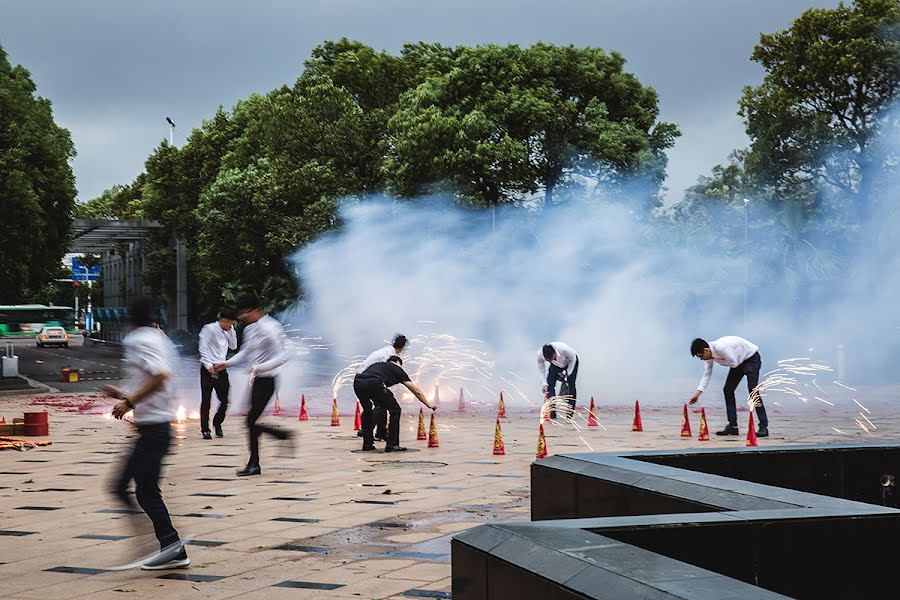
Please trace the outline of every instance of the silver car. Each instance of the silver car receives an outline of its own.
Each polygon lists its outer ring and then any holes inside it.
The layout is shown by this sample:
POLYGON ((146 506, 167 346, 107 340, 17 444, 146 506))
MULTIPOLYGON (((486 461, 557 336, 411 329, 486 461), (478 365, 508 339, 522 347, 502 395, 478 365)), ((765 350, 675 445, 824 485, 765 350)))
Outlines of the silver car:
POLYGON ((39 347, 44 347, 50 345, 61 345, 65 347, 69 347, 69 337, 64 328, 57 326, 47 326, 42 328, 40 332, 36 337, 36 345, 39 347))

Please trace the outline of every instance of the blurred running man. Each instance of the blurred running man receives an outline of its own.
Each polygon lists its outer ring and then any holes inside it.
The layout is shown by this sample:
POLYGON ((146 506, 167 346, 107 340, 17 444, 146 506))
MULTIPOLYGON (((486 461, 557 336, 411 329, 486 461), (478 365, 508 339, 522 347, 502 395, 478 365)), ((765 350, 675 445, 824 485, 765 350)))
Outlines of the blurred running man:
MULTIPOLYGON (((546 382, 543 386, 544 397, 552 397, 556 395, 556 381, 565 381, 568 393, 571 397, 568 401, 570 406, 569 417, 573 416, 577 397, 576 382, 579 365, 579 359, 575 350, 570 346, 561 342, 555 341, 544 345, 538 354, 537 361, 540 375, 543 380, 547 363, 549 363, 549 367, 546 372, 546 382)), ((550 413, 550 418, 556 418, 555 410, 550 413)))
POLYGON ((400 356, 407 347, 408 341, 405 335, 397 333, 391 344, 375 350, 366 357, 357 369, 353 384, 354 390, 361 406, 363 428, 359 430, 358 437, 365 437, 363 432, 366 423, 376 428, 374 439, 381 441, 387 440, 387 411, 379 408, 374 408, 372 402, 368 400, 364 401, 357 389, 357 381, 359 377, 367 368, 373 364, 387 361, 392 355, 400 356))
MULTIPOLYGON (((401 383, 414 394, 419 401, 432 410, 437 408, 427 400, 423 392, 412 382, 402 367, 402 359, 396 355, 389 358, 387 362, 376 362, 369 366, 354 382, 354 390, 363 403, 372 402, 374 406, 390 413, 390 421, 387 432, 385 452, 406 451, 405 447, 399 445, 399 437, 401 409, 389 387, 401 383)), ((363 451, 375 450, 370 416, 368 424, 364 415, 363 420, 363 451)))
POLYGON ((281 366, 286 363, 289 357, 286 347, 286 337, 283 327, 277 320, 263 312, 256 296, 248 293, 239 299, 236 306, 238 318, 247 325, 243 333, 242 349, 229 360, 215 364, 214 371, 219 372, 236 365, 250 364, 251 406, 247 418, 250 457, 245 468, 237 472, 237 476, 249 476, 261 474, 259 455, 259 436, 264 433, 282 440, 292 439, 292 432, 257 423, 276 390, 276 377, 281 366))
POLYGON ((105 386, 104 392, 119 400, 111 412, 116 419, 122 419, 126 413, 133 410, 133 420, 138 435, 130 455, 112 489, 113 494, 126 506, 133 509, 133 502, 128 493, 128 485, 134 480, 136 502, 151 520, 161 552, 141 565, 144 570, 157 570, 188 567, 190 560, 173 525, 159 488, 162 460, 169 451, 171 438, 170 422, 175 418, 176 410, 171 378, 173 374, 177 355, 174 345, 157 326, 157 310, 149 298, 137 298, 129 308, 128 321, 130 331, 123 340, 125 379, 124 387, 105 386))
POLYGON ((215 390, 219 402, 219 406, 213 420, 213 425, 217 437, 223 437, 222 424, 226 415, 230 385, 227 370, 215 371, 214 364, 225 362, 228 350, 236 350, 237 340, 234 324, 236 316, 229 308, 219 312, 217 321, 206 324, 200 331, 199 340, 201 395, 200 417, 202 437, 207 440, 212 438, 209 426, 209 415, 213 390, 215 390))

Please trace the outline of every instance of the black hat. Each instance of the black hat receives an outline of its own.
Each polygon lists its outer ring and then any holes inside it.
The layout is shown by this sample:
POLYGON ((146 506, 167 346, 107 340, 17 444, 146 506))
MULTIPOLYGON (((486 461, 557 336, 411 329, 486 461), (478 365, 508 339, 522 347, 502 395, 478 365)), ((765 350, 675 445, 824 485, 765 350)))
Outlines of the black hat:
POLYGON ((260 302, 256 295, 251 293, 247 293, 239 297, 236 303, 236 309, 238 313, 260 308, 260 302))

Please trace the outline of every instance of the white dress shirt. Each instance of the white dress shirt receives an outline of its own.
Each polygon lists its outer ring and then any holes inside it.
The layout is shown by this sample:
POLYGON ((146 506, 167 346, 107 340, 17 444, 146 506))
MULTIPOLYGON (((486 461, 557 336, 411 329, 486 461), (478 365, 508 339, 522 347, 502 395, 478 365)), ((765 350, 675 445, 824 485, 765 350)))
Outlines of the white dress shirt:
POLYGON ((733 368, 738 366, 758 352, 758 346, 741 337, 735 336, 726 336, 710 342, 710 349, 713 357, 705 362, 705 369, 697 389, 703 392, 711 379, 714 363, 733 368))
POLYGON ((256 376, 272 377, 276 375, 283 364, 287 362, 289 356, 286 345, 286 336, 282 325, 275 319, 269 315, 265 315, 245 328, 242 349, 230 359, 224 363, 227 368, 241 364, 249 364, 254 371, 256 376))
POLYGON ((362 374, 370 365, 380 362, 385 362, 392 356, 397 353, 391 344, 371 352, 363 361, 356 371, 357 375, 362 374))
MULTIPOLYGON (((125 382, 124 388, 132 394, 144 386, 151 377, 162 374, 173 375, 177 356, 177 352, 174 345, 162 331, 155 327, 144 326, 134 329, 123 339, 125 382)), ((171 422, 175 416, 175 398, 171 376, 155 391, 141 399, 134 407, 133 419, 136 426, 171 422)))
MULTIPOLYGON (((576 351, 570 346, 561 342, 556 341, 550 343, 556 353, 555 359, 549 362, 554 365, 571 373, 574 368, 577 358, 576 351)), ((547 374, 546 371, 546 361, 541 348, 538 353, 537 362, 540 375, 542 382, 545 382, 547 374)))
POLYGON ((236 333, 233 327, 227 331, 223 330, 217 320, 205 325, 201 330, 199 336, 199 347, 200 361, 204 368, 208 369, 215 364, 225 362, 228 349, 233 350, 237 348, 237 338, 236 333))

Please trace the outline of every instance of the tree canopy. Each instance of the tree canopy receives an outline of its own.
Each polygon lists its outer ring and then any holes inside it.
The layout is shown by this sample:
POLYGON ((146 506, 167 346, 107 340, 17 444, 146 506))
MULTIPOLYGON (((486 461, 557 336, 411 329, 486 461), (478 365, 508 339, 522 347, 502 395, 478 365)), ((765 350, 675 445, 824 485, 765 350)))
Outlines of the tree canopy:
POLYGON ((60 261, 66 252, 75 204, 74 178, 69 162, 76 154, 68 132, 54 122, 50 101, 37 95, 35 85, 25 67, 11 65, 4 50, 0 46, 0 213, 0 282, 0 303, 14 303, 39 299, 45 285, 59 275, 60 261))

